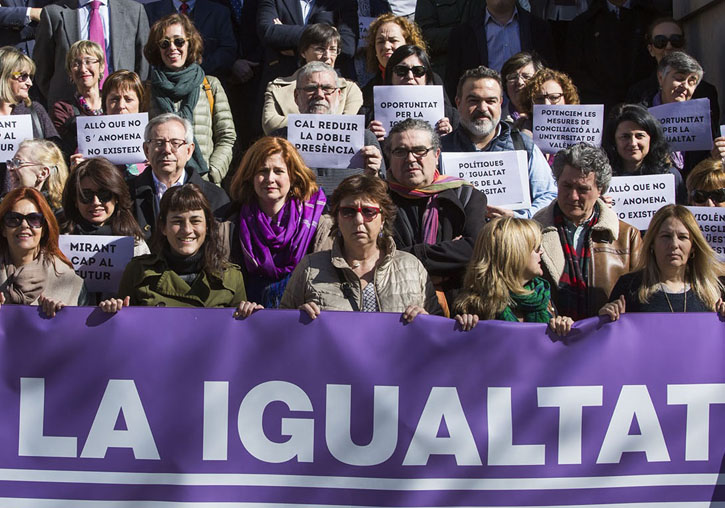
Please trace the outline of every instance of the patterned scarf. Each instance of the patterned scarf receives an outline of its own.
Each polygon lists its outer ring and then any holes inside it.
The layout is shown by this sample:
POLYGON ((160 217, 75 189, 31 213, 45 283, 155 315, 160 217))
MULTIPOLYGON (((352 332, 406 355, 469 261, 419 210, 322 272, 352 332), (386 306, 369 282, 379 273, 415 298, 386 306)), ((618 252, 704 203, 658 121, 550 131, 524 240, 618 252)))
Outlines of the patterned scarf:
POLYGON ((595 206, 594 212, 590 220, 584 224, 582 248, 577 252, 574 244, 573 235, 566 229, 565 218, 558 205, 554 205, 554 224, 558 232, 565 259, 564 269, 558 283, 559 294, 558 309, 561 315, 569 316, 576 320, 588 317, 588 277, 591 260, 590 241, 592 228, 599 221, 599 207, 595 206))
POLYGON ((536 277, 524 285, 524 289, 531 291, 531 293, 522 295, 516 294, 510 294, 511 303, 501 313, 496 316, 496 319, 500 320, 517 322, 516 310, 523 315, 523 322, 547 323, 552 316, 548 309, 550 298, 550 287, 548 282, 542 278, 536 277))

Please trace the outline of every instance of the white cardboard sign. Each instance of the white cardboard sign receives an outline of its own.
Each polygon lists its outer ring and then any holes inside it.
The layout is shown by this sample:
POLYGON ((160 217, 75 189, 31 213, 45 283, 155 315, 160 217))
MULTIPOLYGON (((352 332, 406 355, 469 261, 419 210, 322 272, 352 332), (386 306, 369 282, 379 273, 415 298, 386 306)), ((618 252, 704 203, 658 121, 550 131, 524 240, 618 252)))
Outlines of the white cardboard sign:
POLYGON ((413 118, 427 121, 433 128, 439 120, 445 116, 444 109, 443 87, 439 85, 413 86, 397 85, 399 86, 374 86, 374 107, 375 119, 381 122, 388 134, 394 125, 408 118, 413 118))
POLYGON ((653 214, 663 206, 675 203, 675 180, 673 174, 664 174, 660 175, 626 176, 613 177, 607 194, 613 198, 613 209, 621 220, 643 231, 647 229, 653 214))
POLYGON ((709 99, 703 98, 680 102, 675 102, 649 108, 650 113, 660 121, 663 131, 672 151, 711 150, 713 145, 710 114, 710 104, 709 99))
POLYGON ((60 235, 59 240, 60 249, 73 264, 75 272, 84 279, 86 288, 90 292, 102 292, 116 294, 118 290, 121 277, 126 266, 133 256, 134 242, 133 237, 93 235, 60 235))
POLYGON ((0 161, 4 162, 10 159, 15 155, 18 146, 22 141, 33 138, 31 115, 27 114, 25 115, 6 115, 0 116, 0 161))
POLYGON ((144 131, 148 121, 148 113, 139 113, 135 114, 94 116, 80 116, 76 117, 77 129, 78 151, 86 157, 104 157, 114 164, 129 164, 145 162, 146 158, 143 151, 144 131))
POLYGON ((333 115, 289 114, 287 138, 297 149, 309 167, 320 168, 364 168, 364 158, 360 152, 364 144, 364 134, 365 128, 363 115, 333 115))
POLYGON ((714 207, 687 206, 695 217, 706 240, 715 251, 721 261, 725 262, 725 208, 714 207))
POLYGON ((604 110, 604 105, 534 105, 533 132, 534 143, 545 153, 555 153, 572 145, 580 142, 584 142, 597 146, 601 145, 604 110))
POLYGON ((498 151, 496 152, 445 152, 441 154, 442 162, 445 174, 458 177, 468 181, 477 189, 486 194, 488 203, 492 205, 515 210, 530 208, 531 204, 528 175, 527 155, 525 151, 498 151))

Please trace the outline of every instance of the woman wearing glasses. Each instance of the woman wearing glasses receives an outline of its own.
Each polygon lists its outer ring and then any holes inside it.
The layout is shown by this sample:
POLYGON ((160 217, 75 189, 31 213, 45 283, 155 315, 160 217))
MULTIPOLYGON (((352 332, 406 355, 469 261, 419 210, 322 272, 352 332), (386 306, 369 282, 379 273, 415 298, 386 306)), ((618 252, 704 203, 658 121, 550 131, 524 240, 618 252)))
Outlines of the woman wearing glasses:
POLYGON ((529 52, 521 52, 514 55, 506 61, 502 67, 501 74, 504 81, 505 90, 505 95, 509 99, 508 106, 508 117, 505 119, 510 122, 514 122, 519 119, 524 109, 522 92, 526 84, 533 76, 538 71, 544 68, 542 62, 536 54, 529 52))
POLYGON ((29 139, 21 142, 14 157, 5 163, 8 171, 10 188, 15 189, 23 187, 31 187, 41 192, 52 208, 55 214, 61 210, 63 189, 68 177, 68 169, 63 154, 56 144, 48 140, 40 139, 29 139))
POLYGON ((73 100, 67 101, 61 100, 52 105, 51 116, 62 140, 61 147, 66 155, 70 156, 77 151, 77 138, 76 117, 81 116, 98 116, 104 114, 101 101, 100 82, 103 76, 106 63, 104 51, 97 43, 86 40, 81 40, 74 43, 70 48, 66 57, 66 70, 71 81, 75 85, 76 91, 73 100))
POLYGON ((174 13, 158 20, 151 28, 149 37, 143 53, 152 66, 150 77, 151 87, 150 117, 165 113, 175 113, 191 122, 193 126, 195 150, 187 165, 195 170, 205 179, 219 185, 226 174, 232 159, 232 151, 236 136, 228 99, 218 79, 212 76, 206 76, 200 65, 203 49, 203 44, 201 36, 189 18, 183 14, 174 13))
POLYGON ((575 105, 580 103, 577 89, 568 75, 549 68, 543 68, 535 73, 527 82, 520 94, 522 111, 521 115, 514 125, 531 136, 533 129, 533 108, 534 104, 543 105, 575 105))
POLYGON ((303 257, 329 235, 330 221, 321 221, 327 199, 323 191, 315 184, 315 175, 306 165, 293 145, 285 139, 276 137, 263 137, 247 150, 230 185, 231 202, 224 214, 230 248, 230 261, 242 267, 248 299, 262 304, 266 308, 277 308, 291 273, 303 257))
POLYGON ((2 230, 0 237, 0 303, 8 303, 26 305, 40 305, 48 316, 53 317, 58 310, 67 305, 73 306, 85 304, 85 294, 83 280, 76 275, 70 262, 60 250, 58 246, 59 229, 55 218, 43 195, 33 188, 23 187, 14 190, 7 194, 0 205, 0 226, 2 230))
POLYGON ((432 283, 424 267, 413 255, 396 249, 392 231, 396 210, 383 181, 376 177, 356 175, 347 178, 335 189, 330 201, 330 210, 337 235, 331 249, 306 255, 293 272, 282 299, 280 308, 301 309, 313 320, 324 310, 379 312, 402 312, 404 320, 411 321, 418 314, 442 314, 432 283))
POLYGON ((709 158, 699 163, 688 176, 686 183, 689 200, 689 204, 695 206, 718 207, 725 207, 725 171, 722 160, 709 158))
MULTIPOLYGON (((287 115, 300 113, 294 99, 294 91, 296 87, 297 73, 291 76, 278 78, 270 82, 267 86, 265 94, 262 121, 262 127, 266 135, 287 125, 287 115)), ((315 23, 307 26, 302 33, 298 47, 298 54, 303 63, 308 63, 314 61, 321 61, 333 67, 340 52, 341 37, 336 28, 324 23, 315 23)), ((357 114, 362 105, 362 92, 355 82, 338 77, 341 93, 338 108, 333 114, 357 114)))

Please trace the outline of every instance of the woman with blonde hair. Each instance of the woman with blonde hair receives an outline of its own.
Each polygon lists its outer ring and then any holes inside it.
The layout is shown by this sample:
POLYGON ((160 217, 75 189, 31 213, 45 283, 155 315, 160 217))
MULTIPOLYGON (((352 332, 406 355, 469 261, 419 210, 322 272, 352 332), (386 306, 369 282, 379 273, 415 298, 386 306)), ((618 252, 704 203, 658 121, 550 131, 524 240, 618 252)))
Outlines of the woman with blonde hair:
POLYGON ((715 311, 725 317, 725 303, 723 299, 725 292, 725 264, 718 261, 717 256, 702 234, 694 216, 684 205, 666 205, 656 212, 644 237, 641 257, 636 270, 619 278, 610 295, 610 302, 602 307, 599 314, 608 316, 614 321, 625 312, 702 312, 715 311))
POLYGON ((40 139, 29 139, 21 142, 13 158, 6 162, 12 188, 30 187, 42 192, 55 213, 62 208, 62 194, 68 175, 68 169, 63 154, 56 144, 48 140, 40 139))
POLYGON ((719 207, 725 207, 725 170, 722 159, 716 159, 708 158, 696 165, 688 176, 686 183, 689 200, 690 204, 696 206, 719 207))
POLYGON ((479 320, 496 320, 547 323, 556 334, 563 336, 570 331, 573 319, 563 316, 557 316, 551 302, 549 283, 544 279, 541 264, 541 233, 539 225, 533 220, 508 217, 499 217, 492 220, 483 228, 476 241, 472 257, 465 275, 463 287, 454 304, 455 318, 464 330, 472 329, 479 320))

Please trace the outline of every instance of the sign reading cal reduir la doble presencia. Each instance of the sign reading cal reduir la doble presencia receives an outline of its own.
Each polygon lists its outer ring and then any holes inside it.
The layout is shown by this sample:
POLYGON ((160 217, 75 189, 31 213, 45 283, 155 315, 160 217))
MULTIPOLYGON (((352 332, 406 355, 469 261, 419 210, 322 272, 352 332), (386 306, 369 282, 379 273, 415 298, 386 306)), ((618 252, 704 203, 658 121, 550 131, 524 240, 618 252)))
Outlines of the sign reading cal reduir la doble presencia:
POLYGON ((702 232, 706 240, 715 251, 721 261, 725 262, 725 208, 717 207, 709 207, 687 206, 695 217, 702 232))
POLYGON ((612 177, 609 189, 606 194, 613 198, 613 209, 621 220, 641 230, 646 230, 654 213, 666 204, 675 204, 675 185, 674 174, 663 174, 659 175, 629 176, 612 177))
POLYGON ((428 122, 431 126, 435 126, 437 122, 445 116, 444 110, 443 87, 439 85, 417 86, 374 86, 374 106, 375 120, 380 121, 388 134, 394 125, 408 118, 420 119, 428 122))
POLYGON ((114 164, 131 164, 144 162, 146 158, 143 150, 144 132, 148 119, 148 113, 96 116, 77 116, 77 128, 78 150, 86 157, 104 157, 114 164))
POLYGON ((441 154, 443 167, 446 174, 461 178, 469 182, 477 189, 486 194, 488 204, 515 210, 529 208, 531 204, 528 175, 527 155, 525 151, 503 151, 499 152, 445 152, 441 154))
POLYGON ((86 288, 90 292, 116 293, 118 288, 121 277, 126 266, 133 256, 134 244, 133 237, 93 235, 60 235, 59 240, 60 249, 73 264, 75 272, 84 279, 86 288))
POLYGON ((314 168, 364 168, 364 158, 360 152, 364 144, 364 115, 290 114, 288 118, 288 126, 287 139, 297 148, 307 165, 314 168))
POLYGON ((580 142, 584 142, 597 146, 601 145, 603 118, 603 105, 534 105, 533 132, 534 143, 545 153, 555 153, 572 145, 580 142))
POLYGON ((665 136, 672 151, 712 150, 713 141, 710 112, 710 103, 708 98, 702 98, 686 101, 669 103, 649 108, 649 112, 660 121, 665 136))
POLYGON ((31 114, 25 115, 6 115, 0 116, 0 161, 4 162, 12 158, 15 154, 20 143, 25 140, 33 138, 31 114))

